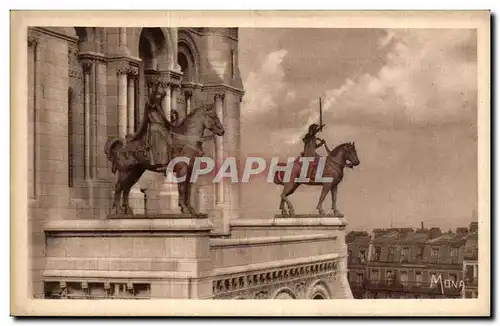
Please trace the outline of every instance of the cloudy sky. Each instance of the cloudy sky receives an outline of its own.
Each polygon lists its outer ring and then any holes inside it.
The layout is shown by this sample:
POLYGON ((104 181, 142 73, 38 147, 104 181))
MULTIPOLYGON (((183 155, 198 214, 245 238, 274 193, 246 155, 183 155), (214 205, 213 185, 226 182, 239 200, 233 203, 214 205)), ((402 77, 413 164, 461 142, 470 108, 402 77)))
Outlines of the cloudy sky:
MULTIPOLYGON (((298 155, 302 149, 301 137, 310 123, 317 121, 319 96, 323 96, 324 122, 328 125, 321 136, 332 147, 344 141, 354 141, 361 161, 359 168, 347 171, 339 190, 339 208, 345 213, 350 229, 371 229, 375 227, 418 227, 421 220, 428 226, 438 226, 446 229, 468 224, 477 205, 477 145, 476 118, 477 106, 476 33, 470 30, 394 30, 372 29, 240 29, 239 56, 240 69, 246 93, 242 104, 242 149, 244 155, 279 156, 284 158, 298 155)), ((268 218, 278 212, 280 186, 265 183, 264 178, 255 178, 243 186, 243 216, 250 218, 268 218)), ((320 191, 318 187, 302 186, 290 197, 298 213, 316 213, 315 208, 320 191)), ((331 202, 328 195, 323 208, 330 210, 331 202)))

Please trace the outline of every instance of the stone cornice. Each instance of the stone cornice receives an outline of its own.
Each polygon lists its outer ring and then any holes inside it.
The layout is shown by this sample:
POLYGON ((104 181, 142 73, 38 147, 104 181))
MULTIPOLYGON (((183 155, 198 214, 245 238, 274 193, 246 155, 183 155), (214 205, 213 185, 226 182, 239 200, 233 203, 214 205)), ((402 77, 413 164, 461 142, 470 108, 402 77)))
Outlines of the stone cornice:
POLYGON ((70 36, 47 28, 41 27, 33 27, 32 29, 46 35, 52 36, 69 42, 76 43, 77 43, 79 37, 75 36, 70 36))
POLYGON ((106 57, 106 61, 111 63, 116 62, 127 62, 130 64, 138 66, 142 60, 142 59, 130 56, 122 55, 111 55, 113 56, 108 56, 106 57))
POLYGON ((226 239, 210 239, 210 245, 211 249, 233 247, 243 247, 268 245, 277 244, 283 244, 305 242, 317 241, 324 240, 334 240, 338 237, 332 235, 324 234, 317 234, 309 235, 304 235, 277 236, 265 237, 246 238, 226 239))
POLYGON ((319 227, 326 226, 343 228, 347 225, 347 221, 343 218, 329 217, 320 217, 312 215, 301 217, 299 218, 295 217, 285 218, 263 219, 240 219, 234 220, 230 222, 230 227, 233 228, 258 227, 268 227, 277 226, 281 227, 286 226, 315 226, 319 227))
POLYGON ((239 89, 235 87, 225 84, 205 84, 201 87, 203 91, 222 92, 230 92, 237 95, 242 96, 243 96, 245 92, 244 91, 243 89, 239 89))
POLYGON ((64 236, 68 237, 77 236, 95 237, 106 236, 163 236, 175 233, 183 234, 190 233, 205 233, 210 231, 213 227, 207 218, 195 219, 184 218, 158 219, 153 218, 149 219, 137 219, 124 218, 120 219, 92 220, 73 220, 51 221, 44 225, 44 232, 49 236, 64 236))
POLYGON ((82 59, 96 60, 99 61, 106 62, 107 60, 106 56, 104 54, 90 51, 81 51, 83 52, 79 52, 79 58, 82 59))

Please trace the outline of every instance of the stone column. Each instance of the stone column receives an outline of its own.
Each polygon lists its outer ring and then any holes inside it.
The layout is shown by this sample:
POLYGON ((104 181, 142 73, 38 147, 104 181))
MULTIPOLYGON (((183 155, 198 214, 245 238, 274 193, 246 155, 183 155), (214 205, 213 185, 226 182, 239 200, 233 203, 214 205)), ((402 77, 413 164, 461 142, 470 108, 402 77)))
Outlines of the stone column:
MULTIPOLYGON (((223 137, 215 137, 215 153, 216 165, 217 169, 220 167, 223 161, 223 137)), ((223 105, 224 95, 225 94, 221 93, 214 96, 215 106, 216 113, 221 122, 223 120, 223 105)), ((224 184, 222 181, 216 184, 216 194, 215 198, 216 202, 216 205, 221 205, 224 201, 224 184)))
POLYGON ((127 131, 127 80, 128 66, 124 67, 120 67, 117 71, 118 75, 118 123, 119 137, 125 138, 127 131))
POLYGON ((128 70, 128 90, 127 94, 128 100, 128 109, 127 116, 128 126, 127 130, 128 134, 134 133, 135 125, 135 80, 138 73, 138 67, 130 67, 128 70))
POLYGON ((168 119, 170 118, 171 108, 171 91, 170 84, 166 82, 163 82, 162 85, 166 93, 165 97, 164 97, 162 105, 165 115, 167 118, 168 119))
POLYGON ((126 28, 124 27, 120 27, 119 30, 119 49, 122 55, 123 54, 127 55, 129 54, 129 50, 127 46, 127 37, 126 28))
POLYGON ((38 38, 30 35, 28 38, 28 47, 32 48, 33 58, 32 62, 33 66, 32 70, 33 69, 31 78, 33 78, 33 89, 32 93, 33 101, 32 103, 33 107, 31 111, 30 123, 28 125, 32 124, 31 136, 28 142, 29 144, 28 152, 29 158, 29 164, 31 176, 31 183, 29 191, 29 198, 36 198, 37 192, 37 172, 36 174, 37 166, 37 118, 38 98, 37 94, 38 84, 38 73, 39 69, 38 64, 38 46, 39 42, 38 38))
POLYGON ((191 90, 187 90, 184 92, 185 96, 185 101, 186 105, 185 107, 186 111, 186 115, 190 113, 191 111, 191 100, 193 92, 191 90))
POLYGON ((90 103, 90 74, 93 64, 91 60, 82 60, 82 66, 84 74, 84 121, 85 125, 84 132, 84 141, 85 147, 84 151, 85 159, 85 170, 84 168, 85 179, 89 179, 91 176, 91 150, 92 152, 91 143, 91 129, 90 122, 91 124, 90 103))
POLYGON ((171 105, 170 109, 173 110, 178 111, 176 112, 180 113, 177 106, 177 95, 179 86, 176 84, 171 84, 171 105))
POLYGON ((180 70, 180 67, 177 61, 178 45, 178 28, 174 27, 169 29, 171 30, 171 35, 172 39, 171 41, 172 47, 172 52, 171 50, 172 55, 173 65, 174 70, 180 70))

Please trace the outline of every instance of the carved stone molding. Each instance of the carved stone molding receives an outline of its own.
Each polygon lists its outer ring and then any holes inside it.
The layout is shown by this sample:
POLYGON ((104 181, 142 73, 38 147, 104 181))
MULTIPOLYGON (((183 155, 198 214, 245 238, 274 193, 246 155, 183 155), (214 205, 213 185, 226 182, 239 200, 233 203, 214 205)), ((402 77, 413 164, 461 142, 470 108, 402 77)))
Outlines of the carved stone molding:
POLYGON ((192 90, 185 90, 184 93, 186 97, 191 97, 193 94, 192 90))
POLYGON ((250 273, 243 275, 235 275, 225 278, 215 279, 212 284, 214 299, 221 299, 238 297, 252 299, 270 299, 271 293, 285 286, 293 290, 297 297, 305 297, 307 290, 312 283, 320 277, 327 277, 329 281, 333 281, 338 271, 339 264, 336 259, 335 261, 327 261, 290 267, 277 270, 262 271, 250 273))
POLYGON ((90 60, 82 60, 82 63, 81 61, 83 71, 85 74, 89 74, 91 69, 92 69, 93 62, 90 60))

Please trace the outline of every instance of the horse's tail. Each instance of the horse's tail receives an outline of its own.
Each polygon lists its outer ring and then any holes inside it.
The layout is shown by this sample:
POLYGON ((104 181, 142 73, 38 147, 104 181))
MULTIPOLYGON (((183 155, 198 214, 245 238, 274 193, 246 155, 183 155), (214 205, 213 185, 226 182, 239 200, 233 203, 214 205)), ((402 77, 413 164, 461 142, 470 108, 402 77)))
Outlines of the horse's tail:
POLYGON ((107 158, 112 164, 112 173, 114 174, 118 168, 117 163, 117 151, 125 146, 124 142, 121 138, 115 137, 113 137, 108 139, 105 145, 104 151, 107 158))

